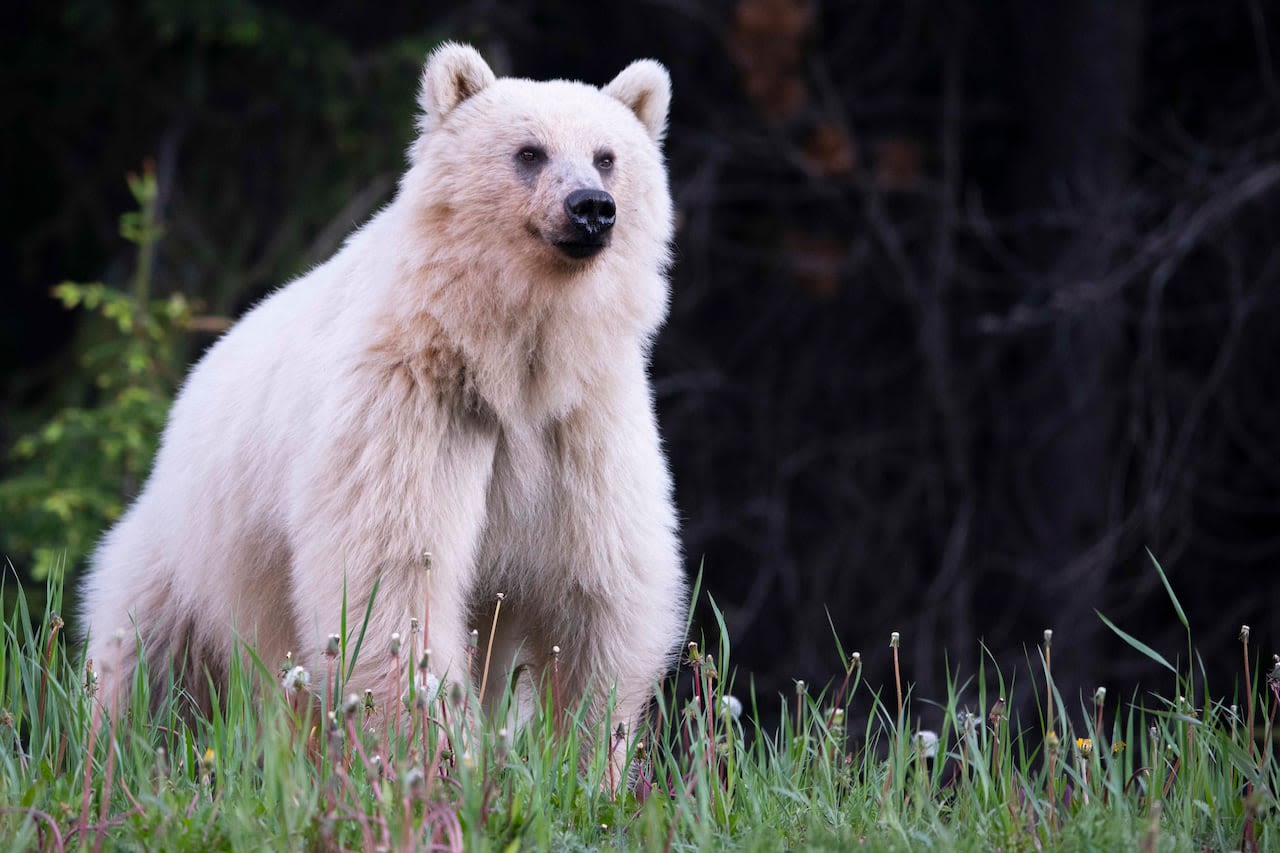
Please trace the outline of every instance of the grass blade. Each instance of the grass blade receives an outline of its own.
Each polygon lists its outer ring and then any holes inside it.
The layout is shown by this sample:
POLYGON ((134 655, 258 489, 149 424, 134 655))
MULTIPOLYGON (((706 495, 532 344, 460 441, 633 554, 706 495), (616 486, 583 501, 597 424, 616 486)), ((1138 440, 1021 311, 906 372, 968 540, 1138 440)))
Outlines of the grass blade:
POLYGON ((1094 610, 1098 617, 1118 636, 1137 651, 1177 675, 1176 669, 1162 656, 1152 648, 1121 629, 1099 611, 1094 610))
POLYGON ((1164 587, 1175 609, 1176 614, 1180 622, 1185 629, 1189 631, 1189 623, 1184 611, 1170 584, 1162 567, 1149 548, 1146 551, 1155 568, 1164 587))

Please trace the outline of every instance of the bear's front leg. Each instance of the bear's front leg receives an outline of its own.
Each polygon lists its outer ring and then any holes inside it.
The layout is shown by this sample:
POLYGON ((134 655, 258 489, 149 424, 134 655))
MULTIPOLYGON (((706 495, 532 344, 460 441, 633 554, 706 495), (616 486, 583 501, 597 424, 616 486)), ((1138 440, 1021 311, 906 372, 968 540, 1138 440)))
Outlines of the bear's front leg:
POLYGON ((376 402, 359 411, 362 417, 336 433, 334 440, 316 447, 295 490, 295 512, 290 516, 293 553, 291 593, 304 659, 323 672, 327 663, 319 656, 328 635, 337 632, 345 598, 349 644, 364 631, 364 645, 343 692, 372 691, 381 709, 399 708, 400 696, 391 693, 407 689, 407 662, 388 653, 392 633, 408 638, 412 618, 424 625, 424 644, 431 649, 431 673, 445 683, 465 683, 469 677, 466 654, 468 599, 475 580, 476 552, 485 517, 486 494, 492 467, 492 440, 441 412, 429 410, 408 415, 380 409, 376 402), (361 624, 376 583, 377 589, 366 625, 361 624), (423 552, 431 552, 430 567, 424 565, 423 552))
POLYGON ((675 660, 684 632, 688 597, 677 537, 670 478, 661 451, 642 371, 631 382, 621 384, 610 405, 576 411, 564 422, 557 446, 561 449, 561 477, 558 499, 555 547, 565 560, 556 586, 560 594, 558 636, 551 639, 562 647, 561 665, 572 694, 586 692, 595 729, 608 724, 612 730, 594 732, 611 745, 609 788, 616 790, 626 779, 625 757, 657 685, 675 660), (621 723, 627 736, 619 740, 613 731, 621 723), (612 716, 606 713, 610 701, 615 702, 612 716))

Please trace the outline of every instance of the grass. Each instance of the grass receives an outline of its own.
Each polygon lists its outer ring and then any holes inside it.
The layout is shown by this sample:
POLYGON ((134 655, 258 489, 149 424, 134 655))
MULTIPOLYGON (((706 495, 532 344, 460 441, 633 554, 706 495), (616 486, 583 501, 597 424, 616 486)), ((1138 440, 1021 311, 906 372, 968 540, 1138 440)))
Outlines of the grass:
MULTIPOLYGON (((420 632, 406 625, 403 637, 331 641, 326 672, 304 673, 287 662, 235 661, 210 718, 184 720, 175 690, 153 698, 140 677, 125 709, 104 709, 57 616, 63 593, 56 579, 48 585, 46 612, 31 614, 20 591, 4 625, 0 665, 0 842, 12 849, 529 850, 850 848, 897 850, 1257 850, 1280 849, 1275 816, 1278 776, 1272 736, 1280 697, 1280 670, 1258 677, 1243 629, 1244 694, 1223 705, 1192 672, 1176 674, 1180 695, 1143 705, 1110 701, 1104 690, 1069 705, 1052 681, 1052 634, 1039 646, 1032 676, 1044 691, 1040 718, 1024 727, 1006 713, 1002 697, 1012 685, 986 666, 969 682, 950 685, 939 732, 917 732, 912 697, 897 665, 898 637, 885 649, 894 662, 894 684, 878 689, 861 680, 861 655, 840 652, 846 671, 820 691, 799 682, 793 695, 780 697, 776 730, 757 730, 761 697, 749 696, 738 717, 728 643, 709 653, 692 643, 672 684, 659 698, 651 727, 632 746, 633 784, 610 797, 605 749, 587 749, 583 709, 558 707, 554 674, 525 725, 510 725, 510 690, 485 724, 466 730, 466 709, 479 698, 419 678, 420 632), (342 698, 341 676, 356 655, 391 655, 403 665, 404 710, 380 708, 360 697, 342 698), (980 713, 967 712, 961 697, 977 698, 980 713)), ((1172 668, 1157 652, 1115 627, 1136 653, 1172 668)), ((1169 595, 1184 626, 1186 619, 1170 587, 1169 595)))

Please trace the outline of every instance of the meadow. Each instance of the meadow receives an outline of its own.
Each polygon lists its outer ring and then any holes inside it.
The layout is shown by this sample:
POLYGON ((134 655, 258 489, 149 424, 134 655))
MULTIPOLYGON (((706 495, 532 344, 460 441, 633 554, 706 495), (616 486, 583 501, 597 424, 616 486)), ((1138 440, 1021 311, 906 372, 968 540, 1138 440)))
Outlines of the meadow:
MULTIPOLYGON (((630 779, 619 785, 601 742, 628 740, 602 725, 586 725, 585 710, 562 700, 554 667, 515 723, 518 701, 509 686, 494 713, 475 723, 478 696, 427 677, 425 630, 415 622, 394 638, 365 636, 363 613, 339 613, 322 670, 309 672, 289 661, 260 661, 249 652, 232 669, 210 715, 192 715, 177 689, 151 696, 146 677, 138 678, 126 708, 107 708, 96 692, 96 674, 114 661, 84 662, 58 614, 64 586, 55 573, 36 613, 9 581, 0 665, 0 844, 11 850, 561 850, 844 849, 899 850, 1280 850, 1274 728, 1280 700, 1280 658, 1258 657, 1247 627, 1240 627, 1240 685, 1215 694, 1194 664, 1180 672, 1160 653, 1111 624, 1133 653, 1168 671, 1177 693, 1166 698, 1061 695, 1053 681, 1051 631, 1037 641, 1030 671, 1007 676, 1034 680, 1040 698, 1035 719, 1019 719, 1006 710, 1007 675, 987 668, 951 685, 936 732, 917 728, 918 703, 897 662, 905 638, 894 635, 873 653, 893 656, 895 680, 881 687, 862 680, 862 654, 839 649, 846 671, 822 687, 799 682, 790 696, 740 696, 727 640, 712 650, 692 641, 657 699, 649 728, 630 742, 630 779), (344 675, 359 659, 377 655, 396 663, 395 709, 343 691, 344 675)), ((1186 628, 1185 612, 1166 582, 1174 614, 1186 628)), ((1196 661, 1189 633, 1187 661, 1196 661)))

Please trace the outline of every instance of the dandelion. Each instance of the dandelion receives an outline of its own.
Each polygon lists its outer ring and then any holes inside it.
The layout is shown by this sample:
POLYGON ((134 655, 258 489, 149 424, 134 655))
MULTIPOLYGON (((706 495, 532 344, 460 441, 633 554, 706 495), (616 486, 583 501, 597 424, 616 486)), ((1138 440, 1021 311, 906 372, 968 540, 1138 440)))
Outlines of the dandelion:
POLYGON ((215 751, 211 747, 206 749, 203 755, 197 758, 198 767, 200 776, 200 783, 205 786, 212 786, 216 780, 216 772, 214 766, 216 755, 215 751))
POLYGON ((740 718, 743 708, 742 702, 735 696, 726 694, 721 697, 720 703, 722 716, 727 716, 735 720, 740 718))
POLYGON ((1048 750, 1051 755, 1056 755, 1060 749, 1060 740, 1055 730, 1049 730, 1045 737, 1045 743, 1048 750))
POLYGON ((423 669, 416 676, 415 683, 418 701, 424 705, 429 704, 438 697, 441 687, 440 679, 433 674, 423 669))
POLYGON ((962 740, 966 741, 976 734, 978 716, 966 710, 962 710, 957 713, 957 724, 962 740))
POLYGON ((339 654, 340 648, 340 636, 334 632, 328 636, 324 652, 325 656, 329 658, 334 658, 339 654))
POLYGON ((390 639, 389 652, 392 657, 398 657, 401 651, 402 639, 400 633, 393 632, 390 639))
POLYGON ((1100 707, 1104 705, 1107 691, 1105 687, 1100 686, 1095 690, 1094 699, 1095 705, 1100 707))
POLYGON ((1093 751, 1093 743, 1092 739, 1086 738, 1076 738, 1076 747, 1082 758, 1088 759, 1093 751))
POLYGON ((425 775, 422 769, 415 765, 405 772, 402 778, 402 783, 404 787, 416 796, 420 796, 425 786, 425 775))
POLYGON ((310 679, 309 673, 304 667, 300 666, 294 666, 286 671, 282 679, 282 685, 283 689, 289 692, 297 692, 303 690, 308 686, 310 679))
POLYGON ((917 752, 920 756, 926 759, 931 759, 936 757, 939 744, 939 737, 936 732, 928 730, 920 730, 915 737, 915 744, 917 752))
POLYGON ((845 711, 841 708, 835 708, 831 714, 830 729, 831 733, 838 737, 844 734, 845 711))
POLYGON ((91 699, 96 695, 99 683, 99 678, 94 666, 94 662, 92 658, 87 658, 85 665, 85 673, 84 690, 91 699))

